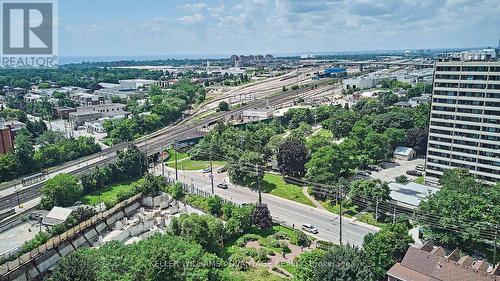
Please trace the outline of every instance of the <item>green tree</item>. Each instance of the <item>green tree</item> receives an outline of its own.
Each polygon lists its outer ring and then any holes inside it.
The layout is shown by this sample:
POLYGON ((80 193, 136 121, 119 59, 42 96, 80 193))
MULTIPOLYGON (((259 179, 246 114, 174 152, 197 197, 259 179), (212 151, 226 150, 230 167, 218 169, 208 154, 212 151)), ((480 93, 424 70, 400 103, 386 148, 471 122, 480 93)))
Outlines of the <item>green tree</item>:
POLYGON ((335 139, 340 139, 348 136, 352 129, 354 125, 359 119, 359 114, 356 112, 344 109, 340 109, 332 116, 326 120, 321 123, 324 128, 329 130, 332 132, 335 139))
POLYGON ((19 165, 17 158, 14 153, 9 152, 9 153, 2 155, 0 155, 0 182, 6 181, 11 179, 18 175, 18 172, 20 168, 19 165))
POLYGON ((267 204, 261 203, 257 203, 253 211, 252 216, 252 220, 253 224, 257 226, 261 229, 271 229, 272 227, 272 218, 268 209, 267 204))
POLYGON ((376 160, 381 160, 387 158, 391 154, 391 150, 390 143, 388 137, 384 134, 378 133, 371 130, 363 141, 364 152, 368 157, 369 159, 376 160))
POLYGON ((115 173, 116 180, 123 180, 130 179, 142 176, 147 170, 147 164, 145 155, 134 145, 129 145, 126 151, 119 153, 115 165, 115 173))
POLYGON ((305 174, 305 165, 309 158, 308 152, 307 148, 303 142, 298 140, 287 140, 279 145, 277 153, 277 160, 279 169, 281 173, 287 176, 302 178, 305 174))
POLYGON ((394 111, 394 110, 383 114, 375 115, 372 125, 373 129, 380 133, 390 128, 409 129, 414 127, 413 117, 411 112, 403 111, 394 111))
POLYGON ((353 197, 355 196, 359 196, 363 198, 367 198, 371 200, 375 200, 378 198, 379 202, 386 202, 391 199, 390 194, 390 189, 387 183, 383 182, 379 179, 365 180, 362 179, 351 182, 350 187, 349 195, 353 197))
POLYGON ((154 85, 150 85, 149 88, 148 92, 149 96, 154 96, 161 95, 162 93, 162 91, 159 85, 153 84, 154 85))
POLYGON ((27 89, 31 86, 31 84, 28 80, 24 79, 22 79, 14 81, 13 85, 14 87, 18 87, 22 88, 27 89))
POLYGON ((422 129, 418 128, 414 128, 409 130, 408 130, 406 134, 404 144, 405 142, 405 146, 413 148, 419 155, 425 155, 427 151, 428 133, 428 129, 426 128, 422 129))
POLYGON ((181 216, 172 218, 169 228, 169 233, 177 236, 181 236, 191 242, 200 244, 205 250, 216 253, 221 251, 222 243, 225 237, 224 225, 220 219, 215 218, 212 216, 205 215, 201 216, 197 214, 182 214, 181 216))
POLYGON ((26 174, 36 169, 36 165, 34 165, 33 160, 34 150, 32 144, 32 138, 30 133, 25 129, 21 129, 16 136, 15 144, 16 146, 14 151, 19 167, 19 174, 26 174))
POLYGON ((414 121, 415 127, 422 129, 428 128, 429 127, 430 113, 431 109, 431 105, 430 103, 426 104, 422 103, 424 104, 420 104, 414 109, 413 113, 414 117, 414 121))
POLYGON ((228 174, 231 182, 248 185, 255 187, 257 186, 257 182, 262 181, 263 175, 263 171, 258 171, 257 167, 262 165, 263 161, 262 156, 258 153, 250 151, 244 151, 241 155, 237 161, 231 161, 228 167, 228 174))
POLYGON ((353 109, 363 115, 377 114, 381 114, 385 112, 386 110, 384 106, 380 101, 372 99, 366 98, 362 98, 354 105, 353 109))
POLYGON ((219 217, 221 214, 222 216, 222 209, 223 203, 221 198, 217 196, 211 196, 210 198, 209 196, 207 203, 209 211, 209 213, 217 217, 219 217))
POLYGON ((405 184, 409 181, 407 176, 405 175, 401 175, 395 178, 396 182, 401 184, 405 184))
POLYGON ((176 182, 168 187, 168 191, 172 197, 174 199, 179 200, 185 197, 185 193, 181 183, 180 182, 176 182))
POLYGON ((301 254, 295 259, 296 267, 296 271, 294 276, 296 280, 307 281, 311 281, 315 280, 315 274, 317 270, 317 266, 322 262, 326 254, 326 252, 322 250, 318 249, 313 249, 315 250, 305 252, 301 254))
POLYGON ((410 244, 413 243, 413 239, 408 234, 409 230, 406 224, 398 223, 396 224, 390 224, 384 227, 378 233, 369 233, 364 237, 363 248, 366 253, 366 256, 378 280, 385 278, 387 272, 396 262, 400 262, 403 258, 410 244))
POLYGON ((50 89, 51 87, 50 83, 49 83, 43 82, 45 83, 40 83, 38 86, 39 89, 50 89))
POLYGON ((379 93, 378 98, 379 101, 385 106, 391 106, 398 102, 399 100, 398 96, 394 93, 391 91, 387 92, 385 92, 379 93))
POLYGON ((95 281, 99 280, 98 275, 100 268, 98 260, 96 260, 91 251, 87 249, 81 249, 70 254, 64 257, 59 261, 51 274, 47 280, 54 281, 95 281))
POLYGON ((349 175, 350 171, 354 166, 354 163, 349 152, 342 148, 344 147, 335 144, 321 148, 311 156, 310 160, 306 165, 307 172, 305 177, 312 182, 328 184, 328 183, 332 184, 340 177, 349 175))
POLYGON ((326 280, 344 281, 345 280, 357 280, 374 281, 378 280, 372 268, 366 265, 367 256, 364 252, 356 247, 348 245, 343 245, 341 246, 337 246, 332 250, 327 253, 316 268, 313 280, 321 281, 326 280))
POLYGON ((72 205, 80 198, 82 191, 82 187, 78 181, 77 177, 67 174, 62 173, 57 175, 50 179, 46 181, 42 189, 43 196, 41 201, 41 205, 46 209, 50 209, 54 206, 68 207, 72 205))
POLYGON ((228 111, 229 109, 229 104, 225 101, 221 101, 218 105, 218 109, 221 111, 228 111))
POLYGON ((488 224, 497 224, 500 217, 500 184, 494 185, 485 184, 479 181, 466 169, 446 170, 441 179, 442 188, 438 192, 430 195, 419 204, 419 213, 423 214, 417 217, 418 222, 425 226, 424 233, 430 239, 440 244, 453 248, 458 248, 471 250, 475 251, 482 248, 481 245, 486 241, 483 229, 487 230, 492 228, 488 224), (432 219, 424 214, 434 214, 432 219), (452 231, 458 226, 461 231, 452 231))

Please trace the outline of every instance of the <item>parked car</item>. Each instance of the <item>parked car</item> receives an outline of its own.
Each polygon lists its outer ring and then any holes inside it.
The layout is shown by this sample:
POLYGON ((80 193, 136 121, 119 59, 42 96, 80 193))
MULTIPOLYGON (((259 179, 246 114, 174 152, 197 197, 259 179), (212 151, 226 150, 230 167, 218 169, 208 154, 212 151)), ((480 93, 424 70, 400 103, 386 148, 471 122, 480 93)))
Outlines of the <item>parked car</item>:
POLYGON ((370 174, 365 171, 359 171, 358 170, 357 175, 368 177, 369 175, 370 174))
POLYGON ((302 230, 303 230, 307 232, 314 233, 312 234, 317 234, 318 232, 318 231, 315 227, 310 224, 305 223, 301 225, 302 230))
POLYGON ((217 173, 223 173, 227 171, 226 167, 224 166, 221 167, 217 169, 217 173))
POLYGON ((211 169, 209 168, 207 168, 203 170, 203 173, 210 173, 211 171, 211 169))
POLYGON ((374 171, 381 171, 382 169, 382 168, 376 165, 369 165, 368 168, 369 170, 374 171))
POLYGON ((216 185, 218 186, 216 187, 223 189, 228 189, 228 185, 225 183, 220 183, 216 185))
POLYGON ((414 170, 407 170, 406 173, 408 175, 417 176, 421 176, 424 174, 420 171, 414 170))

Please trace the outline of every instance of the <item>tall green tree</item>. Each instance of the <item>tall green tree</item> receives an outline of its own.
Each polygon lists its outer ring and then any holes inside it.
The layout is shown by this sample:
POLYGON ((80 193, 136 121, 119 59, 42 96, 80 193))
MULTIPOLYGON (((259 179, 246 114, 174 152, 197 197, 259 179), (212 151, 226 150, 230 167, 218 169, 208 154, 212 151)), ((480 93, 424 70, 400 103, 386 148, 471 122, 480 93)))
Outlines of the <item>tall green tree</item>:
POLYGON ((372 268, 366 265, 367 256, 363 251, 356 247, 348 245, 340 245, 342 246, 337 246, 332 250, 327 253, 316 268, 313 280, 318 281, 322 281, 327 280, 336 281, 355 280, 374 281, 378 280, 372 268))
POLYGON ((19 170, 18 174, 26 174, 30 171, 36 170, 36 166, 33 161, 34 148, 33 147, 31 134, 25 129, 21 129, 16 136, 15 144, 15 148, 14 152, 19 166, 19 170))
POLYGON ((481 244, 493 238, 484 236, 485 232, 481 229, 491 230, 492 224, 498 224, 500 216, 500 184, 492 185, 484 184, 479 181, 466 169, 446 170, 441 179, 442 188, 438 192, 431 195, 424 199, 419 206, 419 210, 422 215, 417 217, 419 223, 425 226, 424 234, 432 240, 440 244, 453 248, 459 247, 460 249, 475 250, 481 249, 481 244), (460 231, 454 231, 454 229, 459 227, 460 231))
POLYGON ((306 165, 307 172, 305 177, 310 181, 318 183, 331 184, 335 183, 338 178, 349 175, 354 163, 349 152, 342 148, 344 147, 335 144, 321 148, 311 156, 310 160, 306 165))
POLYGON ((295 259, 296 267, 296 272, 294 276, 296 280, 305 281, 311 281, 315 280, 314 277, 317 269, 317 265, 319 265, 323 260, 327 252, 319 249, 313 249, 315 250, 305 252, 301 254, 295 259))
POLYGON ((395 224, 389 224, 382 228, 379 232, 367 234, 364 238, 363 244, 363 248, 365 252, 372 269, 379 280, 384 279, 388 270, 397 262, 400 262, 403 258, 410 244, 413 243, 413 239, 408 235, 409 229, 407 225, 403 223, 397 223, 395 224))
POLYGON ((41 205, 46 209, 50 209, 54 206, 67 207, 72 205, 80 198, 82 191, 82 187, 79 182, 77 177, 67 174, 62 173, 57 175, 50 179, 46 181, 42 189, 43 196, 41 201, 41 205))
POLYGON ((309 158, 308 152, 307 148, 303 142, 298 140, 287 140, 279 145, 277 153, 277 160, 279 169, 281 173, 287 176, 302 178, 305 174, 305 165, 309 158))
POLYGON ((70 254, 62 258, 57 264, 54 270, 50 275, 48 279, 50 281, 95 281, 99 280, 98 276, 99 270, 99 266, 98 262, 93 255, 91 250, 85 249, 81 249, 70 254))

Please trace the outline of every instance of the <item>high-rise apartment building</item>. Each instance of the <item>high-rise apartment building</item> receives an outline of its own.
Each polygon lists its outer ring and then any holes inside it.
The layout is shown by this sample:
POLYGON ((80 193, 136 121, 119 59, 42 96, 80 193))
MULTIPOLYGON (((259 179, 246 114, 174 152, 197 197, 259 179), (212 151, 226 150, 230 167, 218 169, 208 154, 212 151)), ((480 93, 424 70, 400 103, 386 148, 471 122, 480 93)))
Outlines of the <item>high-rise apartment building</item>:
POLYGON ((435 184, 445 170, 460 167, 468 169, 480 179, 490 183, 500 182, 500 61, 484 60, 471 60, 465 61, 462 55, 462 60, 453 60, 436 62, 430 121, 429 139, 426 163, 426 182, 435 184))

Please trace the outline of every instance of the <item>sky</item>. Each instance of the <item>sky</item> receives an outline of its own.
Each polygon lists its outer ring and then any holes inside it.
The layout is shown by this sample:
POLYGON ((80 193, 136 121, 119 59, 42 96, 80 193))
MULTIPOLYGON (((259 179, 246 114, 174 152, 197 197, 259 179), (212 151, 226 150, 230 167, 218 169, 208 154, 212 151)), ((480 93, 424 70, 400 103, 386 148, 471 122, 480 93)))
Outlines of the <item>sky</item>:
POLYGON ((388 50, 496 46, 500 36, 500 0, 258 0, 236 1, 209 0, 205 1, 153 0, 59 0, 59 55, 63 56, 188 55, 275 54, 375 50, 388 50))

